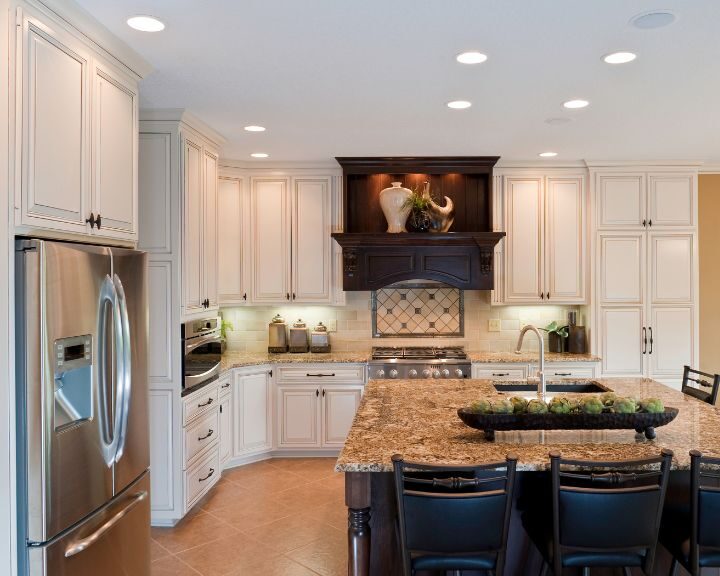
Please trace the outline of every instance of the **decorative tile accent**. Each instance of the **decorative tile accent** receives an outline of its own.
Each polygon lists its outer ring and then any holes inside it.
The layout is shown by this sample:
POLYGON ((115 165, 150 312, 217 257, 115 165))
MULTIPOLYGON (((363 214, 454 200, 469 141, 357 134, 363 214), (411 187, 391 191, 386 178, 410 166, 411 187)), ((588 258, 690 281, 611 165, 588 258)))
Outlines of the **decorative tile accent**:
POLYGON ((464 335, 464 299, 462 290, 439 283, 430 283, 426 284, 397 284, 372 292, 372 321, 373 337, 433 337, 437 336, 456 337, 464 335))

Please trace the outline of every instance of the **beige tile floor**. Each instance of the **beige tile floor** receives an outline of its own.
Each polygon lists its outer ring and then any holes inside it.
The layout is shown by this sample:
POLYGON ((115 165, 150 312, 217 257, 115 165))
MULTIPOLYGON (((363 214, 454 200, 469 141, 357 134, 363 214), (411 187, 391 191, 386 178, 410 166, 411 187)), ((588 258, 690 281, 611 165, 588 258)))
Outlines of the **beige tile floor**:
POLYGON ((347 574, 346 524, 347 512, 344 503, 344 476, 333 471, 335 458, 291 458, 270 460, 224 471, 221 479, 209 494, 174 528, 152 528, 152 576, 343 576, 347 574))

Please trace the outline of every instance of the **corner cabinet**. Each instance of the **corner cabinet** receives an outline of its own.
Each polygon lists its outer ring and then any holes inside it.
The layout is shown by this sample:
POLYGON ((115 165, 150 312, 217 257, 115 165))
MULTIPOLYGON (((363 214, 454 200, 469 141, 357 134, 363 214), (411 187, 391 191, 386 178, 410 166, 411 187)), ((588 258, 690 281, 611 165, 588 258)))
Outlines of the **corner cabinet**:
POLYGON ((233 378, 233 457, 239 457, 270 450, 273 446, 272 435, 272 399, 271 376, 272 372, 268 367, 249 371, 235 371, 233 378))
POLYGON ((50 13, 23 3, 18 10, 18 40, 15 44, 15 103, 17 176, 15 222, 17 233, 81 240, 96 238, 128 245, 136 242, 138 234, 138 165, 138 83, 140 79, 68 24, 50 13))
POLYGON ((505 273, 503 294, 495 296, 495 303, 520 304, 544 303, 561 304, 581 304, 587 301, 586 273, 587 259, 587 244, 585 175, 581 174, 523 174, 505 174, 502 180, 502 199, 504 228, 507 235, 504 245, 504 267, 505 273))

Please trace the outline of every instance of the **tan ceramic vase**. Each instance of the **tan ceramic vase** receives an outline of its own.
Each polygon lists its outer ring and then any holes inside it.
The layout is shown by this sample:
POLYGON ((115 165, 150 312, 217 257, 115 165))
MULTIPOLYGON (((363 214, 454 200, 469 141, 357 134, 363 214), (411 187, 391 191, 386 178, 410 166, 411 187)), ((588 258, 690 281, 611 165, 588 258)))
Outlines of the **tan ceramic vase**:
POLYGON ((392 186, 381 191, 379 196, 380 204, 388 224, 387 233, 396 233, 407 232, 405 225, 410 212, 410 207, 404 205, 406 201, 412 194, 410 190, 403 187, 401 182, 391 182, 392 186))

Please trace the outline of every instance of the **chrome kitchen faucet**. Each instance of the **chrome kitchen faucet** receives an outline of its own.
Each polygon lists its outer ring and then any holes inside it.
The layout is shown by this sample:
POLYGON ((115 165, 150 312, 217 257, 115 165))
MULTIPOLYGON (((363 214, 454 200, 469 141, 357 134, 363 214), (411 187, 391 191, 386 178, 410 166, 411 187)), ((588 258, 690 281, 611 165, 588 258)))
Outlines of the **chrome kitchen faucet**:
POLYGON ((515 353, 520 354, 524 337, 527 332, 530 331, 534 332, 537 336, 539 341, 539 369, 537 373, 538 381, 538 396, 544 400, 546 393, 546 381, 544 355, 544 342, 543 337, 538 328, 533 325, 525 325, 522 329, 520 333, 515 353))

